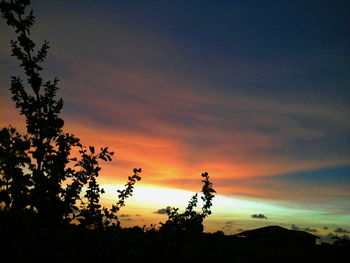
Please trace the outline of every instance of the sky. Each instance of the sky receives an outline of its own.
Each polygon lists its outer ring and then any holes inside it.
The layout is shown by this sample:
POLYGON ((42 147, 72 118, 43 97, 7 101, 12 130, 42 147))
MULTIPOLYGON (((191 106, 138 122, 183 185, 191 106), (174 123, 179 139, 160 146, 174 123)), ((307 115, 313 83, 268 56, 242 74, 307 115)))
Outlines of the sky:
MULTIPOLYGON (((134 195, 123 211, 122 222, 126 225, 145 225, 167 220, 161 209, 169 206, 186 207, 190 197, 201 190, 201 172, 208 172, 217 192, 212 215, 205 222, 206 231, 223 231, 228 234, 271 224, 307 230, 319 235, 334 234, 348 234, 350 230, 350 42, 350 3, 346 1, 141 1, 115 1, 69 0, 53 1, 33 0, 32 4, 37 20, 31 35, 37 44, 47 39, 51 44, 43 75, 48 79, 59 76, 59 95, 64 101, 63 117, 65 121, 65 131, 75 134, 87 145, 106 146, 117 153, 112 163, 103 164, 100 182, 107 192, 103 200, 107 204, 114 203, 117 191, 135 168, 142 168, 142 181, 137 184, 134 195)), ((10 124, 23 130, 24 123, 10 98, 9 88, 10 76, 19 74, 18 63, 10 54, 9 40, 15 38, 12 30, 1 20, 0 27, 0 123, 2 127, 10 124)))

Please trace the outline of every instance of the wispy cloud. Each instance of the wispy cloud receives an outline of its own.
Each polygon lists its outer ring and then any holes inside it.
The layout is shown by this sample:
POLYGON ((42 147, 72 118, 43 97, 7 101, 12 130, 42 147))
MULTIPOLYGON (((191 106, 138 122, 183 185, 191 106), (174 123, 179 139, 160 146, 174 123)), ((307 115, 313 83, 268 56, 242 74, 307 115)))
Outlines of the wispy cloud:
POLYGON ((318 232, 318 230, 314 228, 312 228, 306 227, 302 228, 294 224, 292 224, 291 227, 292 230, 303 231, 310 232, 315 233, 313 232, 318 232))

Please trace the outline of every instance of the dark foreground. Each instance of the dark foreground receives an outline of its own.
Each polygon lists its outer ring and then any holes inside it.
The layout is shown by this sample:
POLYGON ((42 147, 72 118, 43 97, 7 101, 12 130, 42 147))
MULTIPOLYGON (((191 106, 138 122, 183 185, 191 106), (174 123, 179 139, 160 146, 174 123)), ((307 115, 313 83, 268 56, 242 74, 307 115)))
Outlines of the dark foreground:
POLYGON ((36 262, 43 260, 43 262, 149 262, 283 262, 341 262, 349 256, 350 246, 319 245, 303 247, 294 246, 294 247, 258 241, 250 240, 217 234, 205 234, 193 235, 187 234, 163 233, 153 230, 145 230, 138 227, 124 229, 90 230, 73 225, 55 226, 44 226, 32 218, 0 216, 0 262, 36 262))

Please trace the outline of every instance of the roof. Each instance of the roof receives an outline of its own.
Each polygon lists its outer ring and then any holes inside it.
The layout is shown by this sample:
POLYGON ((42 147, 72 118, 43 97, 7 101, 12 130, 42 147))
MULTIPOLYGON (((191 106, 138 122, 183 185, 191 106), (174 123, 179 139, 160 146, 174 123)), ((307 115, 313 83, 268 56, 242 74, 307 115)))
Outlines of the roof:
POLYGON ((240 237, 249 237, 276 236, 292 236, 296 237, 296 236, 308 238, 320 238, 318 237, 305 231, 290 230, 279 226, 266 226, 268 227, 264 227, 246 231, 244 231, 235 235, 235 236, 240 237))

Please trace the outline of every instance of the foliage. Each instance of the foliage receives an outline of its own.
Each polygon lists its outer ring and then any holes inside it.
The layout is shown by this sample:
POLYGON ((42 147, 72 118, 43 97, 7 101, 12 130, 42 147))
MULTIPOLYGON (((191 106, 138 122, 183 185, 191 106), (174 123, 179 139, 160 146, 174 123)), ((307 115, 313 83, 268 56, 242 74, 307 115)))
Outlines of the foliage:
POLYGON ((116 205, 112 205, 112 208, 109 210, 105 208, 104 209, 104 214, 105 218, 103 222, 104 225, 115 225, 119 227, 120 226, 120 222, 118 219, 117 213, 124 205, 125 207, 125 199, 131 196, 133 192, 133 188, 136 181, 140 181, 141 179, 140 175, 138 174, 142 172, 141 168, 137 169, 135 168, 133 171, 133 175, 128 177, 128 182, 124 185, 127 187, 123 190, 118 190, 117 192, 119 193, 118 197, 118 201, 116 205))
POLYGON ((194 210, 195 207, 197 207, 198 199, 198 194, 195 194, 190 200, 185 212, 181 213, 178 212, 179 208, 167 208, 168 219, 165 223, 161 223, 160 231, 167 233, 188 233, 197 234, 203 232, 203 220, 211 214, 212 199, 213 199, 216 192, 212 186, 212 184, 209 180, 209 176, 207 172, 201 174, 204 179, 202 181, 203 185, 202 190, 203 195, 201 198, 204 203, 200 213, 194 210))
POLYGON ((86 227, 99 228, 111 224, 116 221, 120 225, 116 214, 124 204, 126 198, 131 195, 134 183, 142 178, 137 175, 142 169, 134 169, 134 176, 130 177, 125 190, 119 193, 119 201, 111 209, 103 208, 99 205, 100 197, 104 192, 96 181, 101 169, 100 161, 111 161, 114 153, 103 147, 98 153, 93 146, 84 147, 78 138, 71 134, 63 132, 64 121, 59 116, 64 100, 56 98, 58 87, 58 78, 45 82, 41 75, 42 67, 50 44, 46 41, 36 50, 36 44, 30 39, 30 31, 35 21, 33 11, 27 12, 26 9, 31 2, 27 0, 0 1, 0 9, 1 15, 6 21, 9 26, 13 27, 17 35, 17 40, 11 41, 12 55, 20 61, 19 67, 23 68, 26 78, 25 82, 18 76, 12 76, 10 89, 13 100, 21 115, 25 117, 27 135, 22 135, 13 127, 3 128, 0 132, 0 206, 3 202, 5 211, 27 210, 38 216, 42 223, 51 224, 67 223, 77 221, 86 227), (72 158, 72 152, 74 148, 79 155, 72 158), (87 188, 84 196, 81 195, 86 184, 87 188))
POLYGON ((32 186, 32 182, 29 174, 25 174, 22 168, 26 164, 30 164, 30 159, 27 153, 31 144, 26 137, 21 135, 12 127, 7 128, 3 128, 0 132, 0 142, 1 140, 0 149, 0 203, 4 202, 6 211, 11 210, 15 210, 15 211, 24 209, 29 203, 30 199, 30 195, 28 187, 32 186))
POLYGON ((350 239, 346 236, 345 235, 342 237, 335 236, 331 238, 335 240, 333 243, 333 245, 337 246, 341 246, 345 247, 350 248, 350 239))

